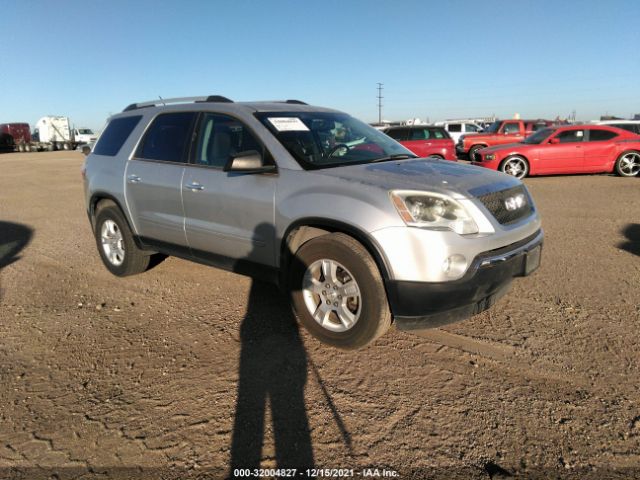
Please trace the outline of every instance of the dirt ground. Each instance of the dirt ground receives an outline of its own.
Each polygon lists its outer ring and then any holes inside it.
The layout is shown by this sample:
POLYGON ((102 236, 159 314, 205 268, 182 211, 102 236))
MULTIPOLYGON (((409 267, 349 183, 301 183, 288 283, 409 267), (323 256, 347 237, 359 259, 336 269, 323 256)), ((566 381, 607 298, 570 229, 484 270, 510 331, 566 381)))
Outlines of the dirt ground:
POLYGON ((224 478, 236 468, 254 469, 298 468, 296 478, 305 478, 307 467, 347 471, 315 471, 316 477, 383 475, 399 478, 640 478, 640 185, 640 180, 605 175, 534 178, 526 180, 542 215, 546 238, 541 268, 531 277, 517 279, 508 295, 489 311, 445 328, 410 335, 393 329, 370 348, 348 353, 322 345, 296 326, 288 305, 275 288, 237 275, 171 257, 143 275, 123 279, 114 277, 101 264, 85 213, 80 170, 83 156, 75 152, 0 155, 0 478, 224 478))

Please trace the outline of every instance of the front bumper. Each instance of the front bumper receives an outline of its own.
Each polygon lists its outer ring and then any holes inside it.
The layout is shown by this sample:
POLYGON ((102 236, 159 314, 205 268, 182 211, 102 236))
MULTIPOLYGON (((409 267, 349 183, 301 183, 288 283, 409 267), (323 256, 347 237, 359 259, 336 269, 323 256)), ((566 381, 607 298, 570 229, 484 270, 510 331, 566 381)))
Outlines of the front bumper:
POLYGON ((432 328, 462 320, 490 308, 494 303, 506 293, 513 278, 530 275, 539 266, 543 241, 543 230, 538 230, 535 234, 521 241, 503 248, 483 253, 477 256, 463 278, 449 282, 420 282, 387 280, 386 285, 390 305, 397 327, 402 330, 411 330, 425 328, 432 328))

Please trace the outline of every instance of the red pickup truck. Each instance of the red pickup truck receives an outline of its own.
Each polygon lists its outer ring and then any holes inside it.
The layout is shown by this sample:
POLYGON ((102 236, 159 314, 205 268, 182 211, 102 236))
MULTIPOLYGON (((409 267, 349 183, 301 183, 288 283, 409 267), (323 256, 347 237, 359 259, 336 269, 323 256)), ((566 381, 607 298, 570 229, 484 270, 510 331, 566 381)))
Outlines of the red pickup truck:
POLYGON ((459 139, 456 145, 456 152, 460 158, 467 158, 474 162, 475 153, 482 148, 513 143, 518 143, 537 130, 553 125, 553 122, 548 120, 528 120, 512 119, 510 120, 498 120, 494 122, 486 129, 480 133, 462 135, 459 139))

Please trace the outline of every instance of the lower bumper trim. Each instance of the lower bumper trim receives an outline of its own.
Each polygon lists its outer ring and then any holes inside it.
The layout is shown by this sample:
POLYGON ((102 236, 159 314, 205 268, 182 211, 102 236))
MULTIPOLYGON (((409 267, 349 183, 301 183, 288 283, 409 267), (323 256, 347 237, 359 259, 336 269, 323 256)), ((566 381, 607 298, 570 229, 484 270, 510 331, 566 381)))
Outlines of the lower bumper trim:
POLYGON ((505 285, 499 290, 477 302, 476 302, 445 311, 421 316, 394 316, 396 326, 399 330, 408 331, 424 329, 436 328, 463 320, 480 313, 490 308, 501 298, 508 292, 510 283, 505 285))

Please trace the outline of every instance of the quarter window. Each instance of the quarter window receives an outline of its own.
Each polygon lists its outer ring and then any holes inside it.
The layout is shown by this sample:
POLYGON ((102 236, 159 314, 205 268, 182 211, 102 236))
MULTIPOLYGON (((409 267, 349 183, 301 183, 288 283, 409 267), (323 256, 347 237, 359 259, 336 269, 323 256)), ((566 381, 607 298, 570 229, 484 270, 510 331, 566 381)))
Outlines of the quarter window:
POLYGON ((604 141, 609 140, 617 136, 616 132, 612 132, 607 130, 593 129, 595 130, 589 130, 589 141, 604 141))
POLYGON ((144 137, 143 141, 136 154, 138 158, 145 159, 172 162, 186 163, 188 149, 190 145, 192 127, 196 116, 196 112, 177 112, 159 115, 152 123, 144 137))
POLYGON ((234 118, 225 115, 205 113, 201 119, 197 144, 194 160, 196 164, 222 168, 226 165, 232 155, 253 150, 263 154, 262 146, 251 132, 240 122, 234 118))
POLYGON ((111 121, 105 130, 94 148, 93 153, 97 155, 116 156, 124 143, 143 116, 128 116, 126 117, 118 118, 111 121))

